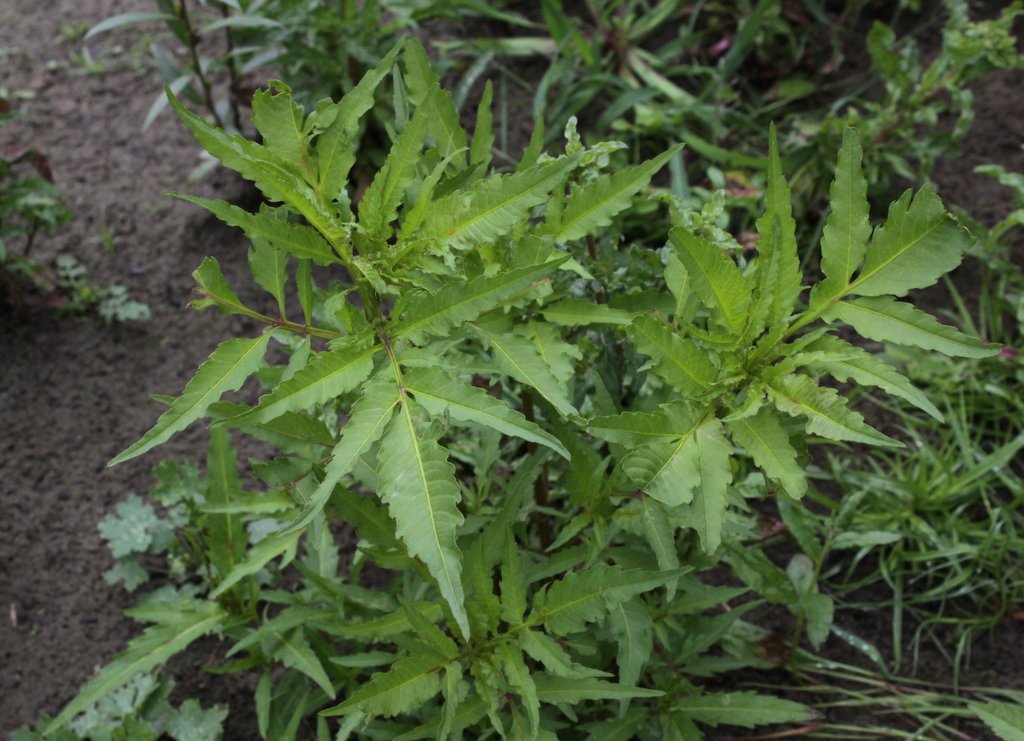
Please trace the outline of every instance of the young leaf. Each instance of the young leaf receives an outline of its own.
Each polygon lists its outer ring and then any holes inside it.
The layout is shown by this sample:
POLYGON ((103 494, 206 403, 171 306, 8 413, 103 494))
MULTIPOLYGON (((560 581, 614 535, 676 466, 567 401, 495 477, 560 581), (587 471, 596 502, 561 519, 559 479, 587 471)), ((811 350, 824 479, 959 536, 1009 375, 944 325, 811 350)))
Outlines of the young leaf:
POLYGON ((826 278, 813 287, 810 296, 810 308, 814 310, 843 294, 854 272, 862 263, 871 232, 867 194, 867 184, 861 168, 862 153, 860 135, 856 130, 848 126, 844 131, 835 177, 830 190, 831 212, 822 233, 821 246, 821 268, 826 278))
POLYGON ((342 197, 349 173, 355 161, 355 144, 359 129, 359 118, 374 106, 374 93, 379 84, 390 72, 406 40, 401 38, 395 46, 380 62, 377 66, 365 74, 353 90, 338 103, 336 118, 318 137, 316 151, 318 167, 319 191, 327 201, 338 199, 347 201, 347 197, 342 197))
POLYGON ((617 662, 619 669, 619 683, 626 686, 635 686, 638 682, 645 664, 650 657, 653 647, 653 623, 647 604, 640 599, 633 599, 614 605, 609 614, 609 625, 618 644, 617 662))
POLYGON ((607 673, 577 664, 555 639, 542 632, 527 629, 520 632, 520 645, 527 654, 540 663, 552 674, 561 677, 574 678, 603 677, 612 676, 607 673))
POLYGON ((854 357, 843 360, 824 359, 810 363, 808 367, 813 371, 828 373, 841 382, 851 379, 860 384, 878 387, 895 396, 899 396, 929 414, 939 422, 943 422, 943 415, 920 389, 916 388, 909 380, 886 363, 860 348, 855 347, 837 338, 825 336, 809 344, 805 349, 810 352, 844 352, 853 353, 854 357))
POLYGON ((811 721, 815 716, 808 707, 798 703, 766 695, 760 695, 753 692, 734 692, 730 693, 709 693, 679 697, 674 700, 673 709, 683 712, 692 719, 715 727, 719 724, 733 725, 750 728, 763 724, 811 721))
POLYGON ((735 262, 718 247, 680 227, 676 227, 670 231, 670 240, 675 247, 678 255, 687 272, 690 285, 707 307, 712 309, 718 321, 734 335, 740 335, 746 323, 751 294, 751 290, 735 262))
POLYGON ((470 162, 474 165, 482 162, 482 168, 486 170, 493 156, 492 151, 495 139, 493 128, 492 102, 493 92, 491 80, 488 78, 478 109, 474 134, 470 149, 470 162))
POLYGON ((671 157, 681 150, 684 145, 680 144, 659 156, 640 165, 623 169, 607 177, 598 178, 575 189, 567 201, 555 237, 556 241, 563 242, 579 239, 611 223, 611 218, 631 205, 632 198, 671 157))
POLYGON ((500 370, 522 383, 534 388, 564 416, 569 416, 579 414, 568 397, 564 384, 556 379, 551 369, 532 342, 515 334, 494 332, 474 326, 473 332, 484 341, 491 351, 495 363, 500 370))
POLYGON ((336 698, 336 693, 330 679, 317 656, 310 646, 304 635, 302 627, 293 630, 286 635, 274 634, 280 642, 272 657, 280 660, 283 664, 306 675, 319 685, 330 698, 336 698))
POLYGON ((695 396, 708 389, 717 378, 718 372, 705 351, 699 348, 691 340, 679 336, 666 323, 648 315, 643 315, 636 318, 626 331, 628 336, 642 353, 651 356, 656 372, 684 396, 695 396))
POLYGON ((273 391, 261 397, 257 406, 242 414, 218 421, 216 425, 238 427, 262 423, 273 419, 287 412, 299 411, 324 403, 330 399, 354 389, 368 377, 373 369, 373 356, 383 348, 378 345, 367 347, 357 344, 351 344, 317 354, 306 366, 294 374, 292 378, 279 384, 273 391))
POLYGON ((547 446, 569 460, 569 453, 558 439, 548 433, 500 400, 496 399, 480 388, 471 386, 440 368, 416 368, 403 375, 403 385, 431 415, 442 416, 447 412, 453 419, 492 428, 506 434, 547 446))
POLYGON ((699 425, 693 437, 698 479, 693 491, 692 510, 695 516, 696 528, 705 553, 715 553, 720 543, 728 500, 727 489, 733 478, 730 463, 732 448, 724 436, 721 421, 712 418, 699 425))
POLYGON ((453 193, 437 201, 425 218, 417 238, 431 240, 455 249, 463 249, 476 245, 486 244, 507 233, 527 216, 530 209, 544 202, 549 192, 578 164, 580 155, 563 158, 510 175, 494 175, 473 185, 469 191, 453 193))
POLYGON ((385 165, 378 171, 359 203, 359 225, 363 232, 374 239, 383 241, 390 236, 389 224, 397 217, 397 210, 403 198, 405 189, 414 179, 416 165, 426 136, 431 102, 437 91, 436 85, 402 131, 389 152, 385 165))
POLYGON ((772 273, 767 282, 772 286, 771 297, 771 308, 767 319, 773 323, 787 319, 801 291, 801 274, 796 242, 796 223, 792 215, 791 194, 782 169, 775 128, 772 123, 769 138, 768 182, 764 197, 765 212, 756 224, 760 237, 758 245, 762 255, 772 254, 771 269, 772 273))
POLYGON ((971 235, 945 209, 930 185, 924 185, 911 203, 911 190, 906 191, 902 197, 890 206, 887 222, 877 229, 866 253, 864 267, 851 285, 848 292, 863 296, 904 295, 911 289, 927 287, 960 264, 963 255, 973 242, 971 235))
POLYGON ((308 525, 322 510, 341 478, 353 470, 359 457, 368 451, 371 445, 381 437, 400 399, 397 384, 380 375, 365 385, 361 396, 352 408, 350 418, 342 430, 342 438, 332 452, 332 457, 325 470, 324 478, 296 520, 281 531, 281 535, 292 533, 308 525))
POLYGON ((131 681, 137 674, 145 674, 164 663, 173 655, 183 650, 195 640, 221 628, 227 616, 215 602, 193 601, 186 605, 178 605, 167 621, 149 628, 82 688, 79 693, 46 728, 45 734, 51 733, 102 698, 131 681))
POLYGON ((161 416, 154 427, 139 441, 114 458, 108 465, 114 465, 135 457, 162 443, 204 415, 210 405, 217 401, 224 392, 237 390, 247 378, 259 368, 272 333, 268 332, 256 339, 235 338, 222 343, 201 366, 180 397, 175 399, 170 409, 161 416))
POLYGON ((286 160, 305 169, 312 177, 312 168, 303 125, 304 119, 304 109, 292 100, 290 87, 276 80, 271 80, 268 84, 274 90, 257 90, 252 100, 252 120, 267 147, 286 160))
POLYGON ((526 587, 522 564, 522 558, 513 534, 509 532, 506 537, 502 558, 502 566, 500 587, 501 591, 501 617, 508 623, 513 626, 522 624, 526 608, 526 587))
POLYGON ((763 406, 757 414, 732 421, 726 424, 735 441, 744 447, 761 469, 770 477, 780 482, 785 490, 794 498, 801 498, 806 491, 807 486, 804 473, 796 461, 797 454, 793 448, 787 435, 773 412, 763 406))
POLYGON ((231 288, 224 277, 218 262, 212 257, 207 257, 191 275, 198 285, 197 293, 201 293, 205 297, 193 300, 189 305, 199 310, 215 305, 221 314, 255 314, 246 307, 231 288))
POLYGON ((845 398, 839 396, 835 390, 818 386, 807 376, 791 374, 774 380, 770 384, 770 394, 779 410, 794 416, 805 415, 808 419, 806 427, 807 432, 835 440, 845 440, 869 444, 898 447, 903 445, 864 424, 862 415, 847 409, 845 398))
POLYGON ((320 716, 332 716, 345 715, 358 710, 372 717, 380 716, 391 717, 418 707, 436 695, 441 690, 440 673, 448 663, 433 656, 420 654, 408 656, 396 662, 388 672, 376 673, 346 701, 334 707, 321 711, 320 716))
POLYGON ((526 622, 531 625, 543 624, 548 632, 554 635, 564 635, 585 630, 587 624, 606 616, 614 606, 646 591, 654 589, 687 572, 689 568, 665 572, 650 572, 638 569, 624 571, 621 567, 598 564, 588 569, 571 573, 551 584, 545 592, 541 592, 535 597, 533 609, 526 622))
POLYGON ((220 583, 210 594, 211 599, 218 597, 243 579, 257 573, 272 560, 289 551, 293 554, 301 531, 297 531, 287 536, 279 537, 267 537, 260 541, 245 552, 245 557, 220 583))
POLYGON ((927 350, 936 350, 952 356, 977 358, 995 355, 1001 349, 997 346, 986 346, 982 341, 964 334, 952 327, 940 323, 932 316, 905 302, 897 301, 889 295, 873 298, 865 298, 835 303, 821 315, 827 321, 838 319, 852 326, 859 334, 870 339, 920 347, 927 350))
POLYGON ((456 532, 464 518, 458 507, 461 495, 447 452, 437 441, 441 433, 437 424, 424 426, 419 420, 421 408, 410 400, 406 400, 382 439, 378 457, 381 496, 397 525, 397 534, 407 546, 409 554, 422 560, 438 583, 439 588, 464 636, 469 636, 469 626, 464 603, 464 594, 461 579, 461 555, 456 542, 456 532))
POLYGON ((266 238, 275 248, 297 257, 311 259, 321 266, 339 262, 330 247, 317 230, 307 225, 285 223, 264 213, 253 214, 224 201, 215 200, 169 192, 169 194, 205 208, 229 225, 242 228, 249 239, 266 238))
POLYGON ((388 334, 393 338, 406 337, 415 344, 425 344, 429 335, 442 335, 492 309, 503 301, 528 289, 563 264, 568 257, 563 255, 560 259, 505 272, 492 276, 480 276, 465 283, 452 283, 445 286, 432 295, 415 294, 415 304, 411 299, 399 302, 393 313, 394 317, 388 327, 388 334))

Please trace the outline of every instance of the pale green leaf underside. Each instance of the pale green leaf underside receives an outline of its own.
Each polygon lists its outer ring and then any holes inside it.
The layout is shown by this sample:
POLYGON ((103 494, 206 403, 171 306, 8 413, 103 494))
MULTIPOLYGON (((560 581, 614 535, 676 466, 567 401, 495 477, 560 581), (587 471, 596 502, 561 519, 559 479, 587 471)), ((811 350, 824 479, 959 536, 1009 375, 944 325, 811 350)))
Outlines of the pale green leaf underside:
POLYGON ((770 385, 770 394, 780 410, 792 416, 805 416, 808 420, 806 427, 807 432, 831 439, 887 446, 899 447, 903 445, 864 424, 862 415, 847 408, 846 399, 830 388, 819 387, 813 380, 806 376, 792 374, 772 381, 770 385))
POLYGON ((159 418, 156 424, 142 439, 114 458, 108 465, 114 465, 135 457, 164 442, 173 435, 204 415, 209 406, 219 400, 224 393, 237 390, 247 378, 259 368, 272 333, 267 333, 255 339, 235 338, 222 343, 201 366, 180 397, 174 400, 170 409, 159 418))
POLYGON ((827 321, 840 320, 852 326, 861 335, 873 340, 915 346, 928 350, 935 350, 951 356, 978 358, 997 354, 1000 348, 996 346, 987 346, 979 340, 964 334, 950 326, 941 324, 932 316, 905 302, 901 302, 887 296, 865 298, 835 303, 821 315, 827 321))
POLYGON ((455 478, 455 469, 448 459, 447 451, 437 442, 440 432, 436 425, 425 426, 418 422, 412 402, 406 399, 399 414, 394 417, 381 442, 379 457, 380 494, 397 526, 396 532, 406 545, 410 555, 421 559, 437 582, 442 596, 448 603, 464 635, 469 635, 469 625, 464 603, 464 595, 461 577, 461 554, 456 543, 456 533, 464 518, 457 506, 461 498, 461 492, 455 478))
POLYGON ((561 442, 500 400, 490 396, 485 390, 469 385, 439 368, 415 368, 403 376, 403 385, 429 413, 435 416, 441 416, 446 412, 455 420, 486 426, 506 434, 547 446, 568 460, 570 455, 561 442))

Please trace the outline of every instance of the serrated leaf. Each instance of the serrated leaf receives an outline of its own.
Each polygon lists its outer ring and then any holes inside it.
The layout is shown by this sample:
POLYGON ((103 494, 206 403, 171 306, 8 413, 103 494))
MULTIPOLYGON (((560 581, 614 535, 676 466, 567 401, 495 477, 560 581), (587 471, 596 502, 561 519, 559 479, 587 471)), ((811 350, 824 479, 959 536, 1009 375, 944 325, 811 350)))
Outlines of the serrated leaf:
POLYGON ((492 151, 494 143, 492 103, 493 93, 492 83, 489 78, 485 84, 484 91, 477 110, 476 124, 470 150, 470 162, 474 165, 482 163, 485 171, 493 156, 492 151))
POLYGON ((574 190, 566 203, 555 238, 559 243, 579 239, 609 225, 613 216, 630 206, 634 195, 649 182, 651 178, 673 156, 684 147, 680 144, 653 159, 636 166, 623 169, 609 176, 601 177, 574 190))
POLYGON ((501 618, 513 626, 522 624, 526 608, 526 586, 522 563, 522 557, 513 534, 509 532, 506 536, 502 557, 502 564, 500 588, 501 592, 501 618))
POLYGON ((985 703, 976 702, 968 704, 968 708, 976 714, 990 729, 1004 741, 1024 741, 1024 706, 1001 702, 989 701, 985 703))
POLYGON ((560 383, 566 384, 577 375, 575 362, 583 359, 582 351, 578 347, 563 340, 559 331, 554 325, 539 321, 532 316, 528 316, 525 323, 517 325, 512 329, 515 333, 532 341, 536 347, 541 357, 551 370, 552 374, 560 383))
POLYGON ((541 312, 546 320, 565 326, 583 326, 595 324, 607 324, 624 326, 632 323, 635 315, 630 312, 613 308, 605 304, 595 304, 584 299, 570 298, 553 303, 544 307, 541 312))
POLYGON ((265 423, 243 427, 246 433, 260 440, 272 443, 287 454, 305 448, 310 444, 332 447, 336 444, 336 440, 323 421, 298 412, 287 412, 265 423))
MULTIPOLYGON (((460 702, 452 720, 449 732, 452 738, 459 732, 481 720, 487 714, 487 706, 483 699, 477 696, 472 696, 460 702)), ((395 737, 393 741, 417 741, 421 739, 436 739, 442 724, 442 717, 439 715, 432 719, 412 730, 395 737)))
POLYGON ((248 377, 257 370, 262 362, 271 334, 269 332, 255 339, 235 338, 222 343, 200 367, 179 398, 174 400, 170 409, 161 416, 154 427, 139 441, 114 458, 108 465, 114 465, 135 457, 166 441, 173 435, 204 415, 209 406, 218 400, 225 392, 237 390, 248 377))
POLYGON ((812 342, 806 349, 813 352, 823 351, 828 352, 840 351, 853 353, 854 357, 844 360, 821 360, 810 363, 808 367, 813 371, 828 373, 842 383, 852 378, 859 384, 880 387, 888 393, 902 398, 929 414, 938 421, 943 422, 943 416, 923 391, 917 388, 905 377, 889 365, 876 357, 837 338, 826 336, 812 342))
POLYGON ((422 613, 415 605, 399 595, 399 600, 414 631, 432 650, 436 652, 439 658, 451 661, 458 656, 458 648, 455 642, 422 613))
POLYGON ((466 192, 455 192, 435 202, 423 222, 417 238, 435 241, 450 248, 461 249, 488 243, 511 230, 528 216, 530 209, 544 202, 550 192, 579 163, 580 155, 563 158, 510 175, 495 175, 477 182, 466 192))
POLYGON ((352 407, 350 418, 342 430, 342 438, 333 449, 332 457, 325 470, 324 478, 306 504, 298 517, 282 531, 281 535, 288 534, 306 526, 320 513, 342 477, 353 471, 358 460, 381 437, 399 402, 400 397, 397 385, 387 377, 379 376, 366 384, 360 397, 352 407))
POLYGON ((696 528, 705 553, 715 553, 720 543, 728 500, 727 489, 733 478, 730 463, 732 448, 726 439, 720 421, 713 418, 706 421, 697 428, 693 437, 698 480, 693 490, 692 510, 695 516, 696 528))
POLYGON ((498 653, 506 681, 522 699, 528 713, 531 732, 526 738, 534 737, 540 725, 540 706, 535 681, 524 662, 521 649, 512 643, 506 642, 498 649, 498 653))
POLYGON ((687 572, 689 568, 663 572, 650 572, 638 569, 624 570, 620 567, 597 564, 591 568, 568 574, 561 579, 552 583, 545 592, 539 593, 527 621, 531 625, 543 624, 548 632, 555 635, 564 635, 585 630, 587 624, 606 616, 612 607, 641 593, 654 589, 687 572))
POLYGON ((190 645, 194 640, 220 629, 227 616, 215 602, 193 601, 187 605, 178 605, 167 622, 147 628, 143 635, 133 640, 125 651, 120 654, 95 677, 83 686, 79 693, 46 728, 44 733, 48 734, 59 728, 76 715, 113 691, 126 684, 139 673, 147 673, 190 645))
MULTIPOLYGON (((641 497, 638 501, 638 507, 642 532, 655 555, 659 568, 664 571, 675 569, 679 567, 679 560, 675 540, 675 528, 671 523, 664 507, 660 502, 650 497, 641 497)), ((667 584, 667 597, 670 602, 675 598, 677 582, 673 580, 667 584)))
POLYGON ((330 246, 317 230, 310 226, 283 222, 265 213, 253 214, 226 202, 181 194, 169 191, 168 194, 205 208, 227 224, 241 228, 250 239, 264 238, 270 241, 275 248, 300 258, 311 259, 321 266, 339 262, 330 246))
POLYGON ((396 662, 388 672, 376 673, 346 701, 332 708, 321 711, 320 716, 333 716, 344 715, 359 710, 372 717, 380 716, 391 717, 418 707, 441 691, 440 672, 448 663, 428 655, 411 655, 396 662))
POLYGON ((534 343, 515 334, 494 332, 474 325, 473 330, 476 335, 485 341, 491 352, 495 363, 500 370, 520 382, 534 388, 560 413, 565 416, 577 415, 577 411, 569 399, 565 384, 558 381, 551 368, 544 360, 534 343))
POLYGON ((289 261, 288 253, 274 248, 268 240, 262 237, 252 238, 252 245, 248 254, 248 259, 250 270, 256 282, 275 298, 278 306, 279 315, 284 319, 285 313, 285 286, 287 282, 287 265, 289 261))
POLYGON ((863 296, 904 295, 911 289, 928 287, 960 264, 963 255, 973 242, 972 237, 945 209, 930 185, 924 185, 911 202, 911 190, 906 191, 900 199, 890 205, 887 222, 876 230, 871 243, 867 249, 863 268, 847 292, 863 296))
POLYGON ((246 577, 256 574, 272 560, 289 551, 294 552, 298 539, 303 531, 296 531, 289 535, 280 537, 267 537, 257 543, 245 552, 245 557, 221 582, 210 594, 211 599, 218 597, 246 577))
POLYGON ((191 275, 198 285, 196 292, 201 294, 205 297, 193 300, 189 305, 199 310, 215 305, 221 314, 254 314, 242 302, 227 282, 216 259, 208 256, 191 275))
POLYGON ((296 412, 325 403, 329 400, 354 389, 368 377, 373 369, 373 357, 383 347, 376 345, 368 347, 356 343, 319 353, 304 367, 269 393, 261 397, 257 406, 242 414, 218 421, 215 425, 222 426, 239 427, 267 422, 287 412, 296 412))
POLYGON ((273 658, 280 660, 284 665, 305 674, 320 686, 329 697, 336 698, 336 693, 330 679, 316 655, 305 638, 302 628, 296 628, 287 635, 273 634, 281 642, 273 654, 273 658))
POLYGON ((595 437, 632 448, 646 443, 659 442, 669 442, 677 438, 691 434, 700 417, 696 407, 687 402, 674 402, 660 406, 661 410, 653 413, 625 412, 617 415, 599 416, 590 420, 587 427, 587 432, 595 437))
POLYGON ((763 407, 755 415, 745 417, 726 423, 728 429, 736 442, 743 446, 762 470, 771 478, 779 481, 785 490, 794 498, 800 498, 806 493, 807 485, 804 473, 796 461, 797 455, 784 429, 772 411, 763 407))
POLYGON ((693 341, 679 336, 666 324, 651 316, 644 315, 636 318, 626 330, 627 335, 634 343, 640 352, 650 356, 654 362, 655 371, 684 396, 695 396, 708 389, 717 378, 718 372, 706 351, 696 346, 693 341))
POLYGON ((601 677, 612 676, 607 673, 577 664, 555 639, 542 632, 527 629, 520 632, 520 645, 527 654, 540 663, 550 672, 556 676, 572 678, 601 677))
POLYGON ((316 144, 318 167, 319 190, 327 200, 338 199, 343 192, 351 168, 355 161, 355 144, 359 131, 359 120, 374 104, 374 93, 379 84, 390 72, 405 43, 405 39, 400 39, 392 50, 371 70, 366 73, 348 95, 338 102, 336 118, 320 135, 316 144))
POLYGON ((753 692, 734 692, 730 693, 708 693, 675 698, 673 709, 682 712, 692 719, 715 727, 719 724, 733 725, 748 728, 763 724, 810 721, 815 716, 808 707, 799 703, 753 692))
POLYGON ((653 647, 653 622, 647 605, 641 599, 631 599, 613 606, 609 614, 609 625, 618 645, 617 662, 619 669, 619 683, 626 686, 635 686, 639 680, 644 666, 650 657, 653 647))
POLYGON ((505 434, 547 446, 568 460, 569 453, 558 439, 546 432, 502 401, 491 396, 481 388, 473 387, 442 369, 434 368, 413 368, 403 376, 403 385, 432 416, 441 416, 446 413, 456 420, 480 425, 497 430, 505 434))
POLYGON ((861 169, 862 151, 859 132, 848 126, 844 131, 835 177, 830 190, 831 212, 822 233, 821 246, 821 268, 826 278, 813 287, 810 296, 810 309, 816 309, 831 300, 842 295, 852 276, 863 260, 871 231, 866 180, 861 169))
POLYGON ((222 736, 223 731, 222 724, 227 717, 229 711, 227 706, 218 704, 204 710, 198 700, 190 699, 182 702, 177 711, 170 716, 167 722, 165 732, 177 741, 218 741, 222 736))
POLYGON ((661 697, 665 692, 636 687, 630 687, 593 678, 574 679, 541 675, 535 681, 538 698, 543 702, 555 704, 573 704, 586 700, 608 699, 613 700, 626 700, 634 698, 661 697))
POLYGON ((791 194, 782 169, 775 128, 773 123, 770 128, 768 170, 768 181, 764 196, 765 212, 755 225, 760 236, 758 244, 761 255, 772 254, 771 269, 773 273, 767 282, 772 286, 771 299, 771 308, 767 316, 770 324, 787 319, 801 291, 801 274, 796 242, 796 223, 792 215, 791 194))
POLYGON ((447 602, 464 636, 469 636, 469 625, 464 604, 464 595, 461 579, 461 554, 456 542, 456 532, 464 517, 457 507, 462 496, 446 451, 437 441, 440 435, 439 426, 421 424, 417 418, 422 416, 417 405, 407 399, 382 439, 378 456, 381 497, 397 525, 396 532, 405 544, 410 555, 421 559, 437 582, 442 596, 447 602))
POLYGON ((427 132, 430 105, 437 90, 436 85, 402 131, 389 152, 385 164, 377 173, 359 203, 359 224, 364 233, 374 239, 385 240, 391 235, 389 225, 397 218, 397 210, 403 198, 405 189, 414 179, 416 166, 427 132))
POLYGON ((563 256, 557 260, 500 273, 494 276, 481 276, 464 283, 452 283, 445 286, 432 295, 415 294, 415 303, 410 299, 400 302, 393 313, 394 317, 388 327, 388 333, 392 338, 405 337, 415 344, 425 344, 429 335, 445 335, 452 329, 478 317, 511 297, 523 292, 559 267, 569 256, 563 256))
POLYGON ((751 290, 735 262, 718 247, 680 227, 676 227, 670 231, 670 240, 687 272, 689 284, 722 325, 734 335, 739 335, 745 326, 751 297, 751 290))
POLYGON ((303 107, 293 101, 290 88, 279 81, 271 80, 269 84, 272 90, 257 90, 252 99, 252 121, 268 148, 286 160, 303 168, 312 175, 311 160, 307 145, 303 124, 305 116, 303 107))
POLYGON ((832 389, 817 386, 813 380, 803 375, 790 374, 771 382, 769 392, 779 410, 794 416, 806 416, 808 420, 806 427, 807 432, 835 440, 845 440, 869 444, 898 447, 903 445, 864 424, 862 415, 847 408, 845 399, 832 389))
POLYGON ((874 340, 914 346, 929 350, 936 350, 952 356, 977 358, 995 355, 1001 350, 999 346, 987 346, 980 340, 964 334, 950 326, 939 323, 934 317, 905 302, 897 301, 889 296, 836 302, 821 315, 827 321, 838 319, 852 326, 860 335, 874 340))

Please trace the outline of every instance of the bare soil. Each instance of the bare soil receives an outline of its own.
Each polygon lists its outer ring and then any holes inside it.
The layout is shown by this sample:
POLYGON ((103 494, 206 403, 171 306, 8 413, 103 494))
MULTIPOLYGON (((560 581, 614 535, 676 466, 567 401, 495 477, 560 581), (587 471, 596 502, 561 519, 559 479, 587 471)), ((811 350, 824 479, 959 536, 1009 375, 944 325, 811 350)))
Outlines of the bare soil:
MULTIPOLYGON (((105 463, 147 431, 160 411, 150 394, 178 394, 197 367, 221 340, 257 330, 240 318, 187 310, 193 271, 207 254, 218 258, 229 280, 247 301, 262 302, 245 276, 246 245, 238 233, 161 193, 172 188, 239 202, 251 196, 232 174, 220 169, 192 187, 185 180, 199 161, 199 148, 175 118, 164 114, 144 133, 140 126, 161 84, 148 70, 147 39, 141 29, 127 30, 89 40, 88 47, 105 70, 91 73, 72 59, 84 47, 81 40, 68 41, 65 32, 122 12, 152 10, 150 0, 5 0, 0 5, 0 83, 27 114, 18 122, 0 129, 0 147, 31 144, 48 155, 56 181, 77 213, 75 221, 38 245, 39 256, 73 255, 88 267, 95 284, 125 284, 134 299, 148 303, 154 317, 149 322, 108 326, 94 316, 57 318, 51 311, 32 310, 25 319, 0 306, 0 567, 0 738, 45 714, 55 715, 87 679, 141 630, 121 613, 134 599, 101 578, 112 562, 95 525, 130 493, 145 494, 153 484, 151 467, 162 458, 201 461, 208 441, 201 426, 176 436, 158 452, 110 469, 105 463), (104 220, 117 244, 107 252, 101 233, 104 220)), ((977 118, 962 159, 941 164, 935 173, 944 198, 992 224, 1013 206, 1007 189, 970 171, 975 164, 996 163, 1024 172, 1024 72, 998 74, 975 86, 977 118)), ((170 663, 166 671, 179 682, 181 694, 230 705, 227 738, 255 738, 250 678, 209 676, 200 667, 220 659, 216 639, 207 639, 170 663)), ((1024 690, 1024 626, 1013 624, 976 644, 968 680, 1024 690)), ((885 614, 847 617, 855 631, 884 641, 890 630, 885 614)), ((921 669, 939 675, 944 663, 933 655, 921 669)))

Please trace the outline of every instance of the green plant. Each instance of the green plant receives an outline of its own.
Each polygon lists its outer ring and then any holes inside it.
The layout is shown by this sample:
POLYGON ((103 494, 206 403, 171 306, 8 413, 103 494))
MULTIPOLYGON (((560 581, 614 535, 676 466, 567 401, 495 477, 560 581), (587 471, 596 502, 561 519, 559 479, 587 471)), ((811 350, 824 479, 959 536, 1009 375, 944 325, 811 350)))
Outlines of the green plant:
MULTIPOLYGON (((175 741, 218 741, 222 734, 222 724, 228 713, 227 707, 216 705, 204 710, 196 699, 185 700, 176 708, 167 700, 176 683, 159 673, 134 675, 130 681, 106 695, 77 718, 57 730, 47 731, 46 735, 59 741, 156 741, 161 738, 169 738, 175 741)), ((10 741, 42 741, 44 733, 26 727, 13 732, 10 741)), ((45 718, 36 727, 41 730, 47 723, 45 718)))
MULTIPOLYGON (((253 277, 277 300, 277 316, 262 315, 240 302, 211 257, 194 273, 200 296, 192 305, 255 318, 269 326, 259 337, 233 337, 218 347, 150 432, 111 462, 138 457, 204 416, 214 421, 206 503, 194 510, 206 520, 204 587, 164 591, 160 606, 134 613, 153 624, 55 719, 54 728, 135 674, 152 669, 202 635, 219 631, 233 640, 231 669, 262 669, 255 702, 263 736, 292 739, 302 723, 319 736, 333 733, 328 718, 343 716, 337 734, 383 738, 699 738, 697 723, 742 725, 807 720, 806 707, 767 696, 704 691, 699 680, 728 669, 769 666, 738 620, 760 602, 728 604, 748 590, 705 585, 690 572, 724 561, 765 600, 790 606, 808 625, 815 643, 829 632, 832 605, 801 560, 786 575, 749 542, 756 521, 744 499, 772 494, 794 505, 807 489, 802 462, 805 446, 818 437, 898 448, 900 443, 869 427, 818 375, 855 379, 930 409, 918 391, 888 365, 812 323, 847 323, 865 335, 976 358, 997 352, 895 298, 932 283, 958 263, 971 241, 928 188, 902 196, 871 240, 857 133, 846 133, 822 245, 825 279, 812 287, 807 309, 796 308, 803 289, 789 193, 773 138, 757 259, 740 261, 681 225, 671 229, 660 286, 591 301, 587 263, 599 260, 597 234, 621 214, 677 149, 632 168, 604 173, 614 142, 585 147, 571 125, 563 154, 542 154, 540 129, 513 174, 488 174, 493 138, 488 87, 471 141, 417 41, 397 45, 344 99, 305 115, 281 82, 252 102, 263 145, 223 133, 171 99, 176 111, 210 153, 257 184, 269 201, 255 214, 222 202, 182 195, 248 233, 253 277), (360 117, 373 106, 375 86, 392 75, 401 111, 389 156, 355 205, 349 183, 360 117), (236 428, 276 445, 284 455, 253 467, 270 492, 243 493, 225 428, 236 428), (343 576, 332 521, 352 524, 361 544, 343 576), (254 373, 268 389, 255 406, 220 400, 254 373), (360 580, 370 563, 398 573, 383 591, 366 590, 360 580), (290 357, 284 366, 264 365, 273 338, 290 357), (275 576, 290 565, 300 573, 295 589, 284 590, 275 576), (276 520, 258 541, 245 521, 276 520)), ((714 238, 713 220, 677 211, 678 218, 714 238)))

